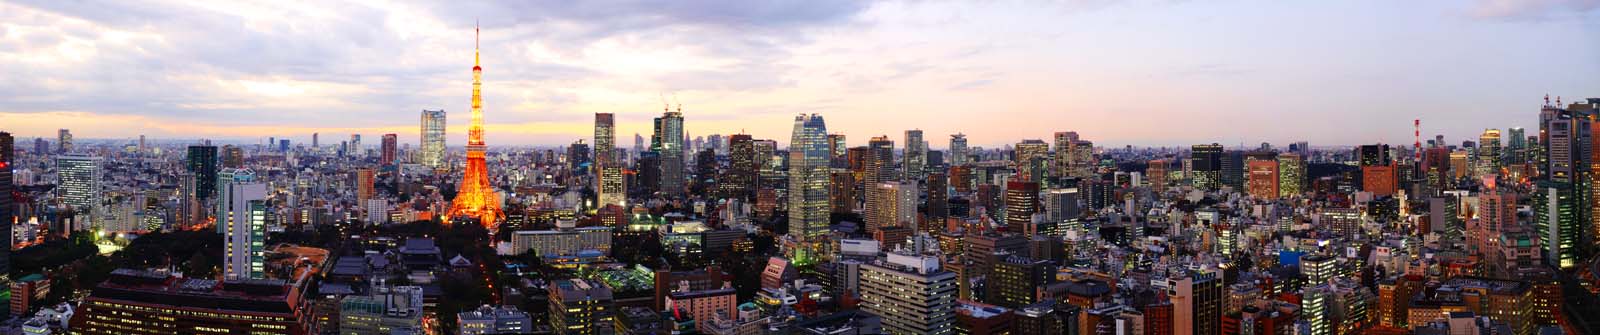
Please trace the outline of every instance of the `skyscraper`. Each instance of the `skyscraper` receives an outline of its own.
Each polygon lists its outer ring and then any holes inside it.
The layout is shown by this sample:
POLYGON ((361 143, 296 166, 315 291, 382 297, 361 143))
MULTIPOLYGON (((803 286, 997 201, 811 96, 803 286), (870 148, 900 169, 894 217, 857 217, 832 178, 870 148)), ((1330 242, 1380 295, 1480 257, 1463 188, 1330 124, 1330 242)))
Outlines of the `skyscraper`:
POLYGON ((677 111, 664 110, 663 116, 655 118, 655 131, 651 149, 659 154, 660 164, 660 177, 658 191, 674 196, 681 195, 685 192, 684 185, 685 181, 684 170, 685 163, 684 158, 685 145, 684 136, 684 120, 680 107, 677 111))
POLYGON ((458 186, 458 192, 447 214, 449 218, 464 217, 473 217, 486 227, 494 229, 502 213, 499 194, 490 183, 486 163, 482 103, 481 91, 482 81, 482 69, 479 63, 477 50, 475 50, 473 73, 472 106, 471 122, 468 132, 466 163, 462 181, 458 186))
POLYGON ((1037 139, 1029 139, 1017 143, 1014 148, 1015 152, 1015 165, 1019 175, 1024 179, 1031 181, 1043 181, 1044 173, 1048 171, 1049 154, 1049 144, 1037 139))
POLYGON ((69 129, 58 129, 58 153, 71 153, 74 149, 73 136, 69 129))
POLYGON ((223 227, 226 238, 224 249, 227 256, 224 272, 226 279, 263 279, 265 272, 265 218, 267 210, 265 198, 266 194, 266 184, 244 181, 227 184, 227 198, 223 202, 227 210, 225 214, 227 218, 223 227))
POLYGON ((248 169, 225 168, 218 171, 212 184, 215 188, 214 194, 217 200, 212 208, 216 231, 227 236, 228 228, 236 217, 232 213, 233 207, 229 204, 235 196, 231 193, 234 189, 229 186, 233 184, 254 182, 256 178, 255 171, 248 169))
POLYGON ((194 196, 198 199, 213 199, 217 189, 215 185, 218 167, 217 147, 206 145, 193 145, 188 147, 186 162, 186 170, 195 177, 196 187, 194 196))
POLYGON ((933 256, 909 255, 890 252, 886 261, 875 264, 863 264, 860 268, 861 309, 881 318, 882 328, 885 334, 906 335, 920 334, 937 335, 954 334, 957 282, 955 273, 941 269, 939 259, 933 256))
POLYGON ((829 144, 830 163, 830 167, 837 168, 848 168, 847 152, 848 150, 846 134, 829 134, 827 140, 829 144))
POLYGON ((313 132, 312 137, 311 145, 313 149, 319 148, 320 144, 319 133, 314 133, 313 132))
POLYGON ((730 166, 726 177, 719 182, 719 189, 725 198, 747 200, 753 195, 759 170, 757 154, 753 138, 747 134, 736 134, 729 137, 729 154, 730 166))
POLYGON ((382 165, 393 165, 396 161, 398 153, 397 134, 389 133, 391 134, 384 134, 381 139, 381 152, 380 161, 382 165))
POLYGON ((907 180, 917 181, 921 181, 924 175, 927 166, 928 152, 927 144, 923 139, 923 132, 920 130, 907 130, 905 133, 905 147, 903 155, 903 178, 907 180))
MULTIPOLYGON (((12 196, 15 187, 13 177, 13 164, 15 164, 15 155, 14 138, 9 132, 0 132, 0 236, 14 236, 12 227, 18 223, 17 209, 12 196)), ((11 248, 9 244, 0 249, 0 285, 5 285, 1 290, 8 290, 11 283, 9 273, 11 248)))
POLYGON ((1278 172, 1279 180, 1278 185, 1280 197, 1293 197, 1298 196, 1306 191, 1306 162, 1301 155, 1294 153, 1284 153, 1277 156, 1278 164, 1278 172))
POLYGON ((1213 191, 1219 189, 1221 185, 1221 176, 1223 152, 1222 146, 1216 143, 1195 145, 1191 148, 1192 174, 1192 183, 1196 188, 1213 191))
POLYGON ((959 166, 968 163, 969 152, 968 154, 967 141, 965 135, 960 133, 951 135, 950 143, 949 147, 950 147, 949 161, 951 166, 959 166))
POLYGON ((812 238, 826 233, 831 210, 829 204, 830 161, 831 154, 824 120, 819 114, 796 116, 789 151, 788 205, 789 211, 789 235, 797 237, 812 238))
POLYGON ((1005 198, 1005 217, 1006 229, 1010 232, 1021 234, 1028 238, 1041 234, 1032 223, 1032 216, 1038 212, 1039 182, 1013 180, 1006 183, 1005 198))
POLYGON ((244 156, 242 148, 232 145, 224 145, 221 149, 219 160, 222 168, 244 168, 244 156))
POLYGON ((446 143, 446 113, 443 109, 431 111, 423 109, 421 113, 420 142, 420 150, 417 155, 419 163, 434 169, 440 169, 446 167, 444 162, 446 143))
POLYGON ((69 154, 56 156, 56 165, 59 182, 58 190, 64 204, 81 211, 87 211, 99 204, 101 197, 100 183, 102 170, 101 163, 103 158, 96 156, 79 155, 69 154))
POLYGON ((1487 129, 1480 135, 1477 150, 1478 165, 1476 168, 1476 175, 1486 177, 1492 174, 1498 174, 1501 166, 1502 157, 1501 138, 1501 132, 1497 129, 1487 129))
POLYGON ((883 229, 893 227, 904 227, 915 228, 917 223, 917 183, 908 181, 889 181, 869 186, 864 212, 867 232, 871 234, 883 229))
POLYGON ((594 146, 594 157, 598 167, 614 166, 618 164, 614 155, 615 143, 614 114, 610 113, 595 113, 594 134, 593 140, 594 146))
POLYGON ((893 152, 894 142, 890 140, 885 136, 880 136, 870 139, 865 159, 864 174, 864 178, 862 182, 866 185, 873 185, 898 179, 894 173, 893 152))
POLYGON ((1255 198, 1271 200, 1279 197, 1281 193, 1280 185, 1281 177, 1279 161, 1275 159, 1254 159, 1248 161, 1247 184, 1247 193, 1255 198))

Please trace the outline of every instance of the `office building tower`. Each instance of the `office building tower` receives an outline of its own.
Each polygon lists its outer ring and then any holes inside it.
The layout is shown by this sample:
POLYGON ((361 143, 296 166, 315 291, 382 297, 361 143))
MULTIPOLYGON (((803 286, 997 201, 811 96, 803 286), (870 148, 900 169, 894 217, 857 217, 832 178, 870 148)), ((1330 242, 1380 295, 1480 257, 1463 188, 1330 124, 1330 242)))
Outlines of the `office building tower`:
POLYGON ((1223 281, 1218 272, 1194 272, 1179 279, 1169 279, 1167 284, 1169 297, 1174 307, 1173 315, 1174 335, 1220 335, 1220 323, 1225 299, 1223 281))
POLYGON ((110 335, 198 334, 202 333, 237 334, 309 335, 312 320, 305 284, 313 280, 303 277, 290 280, 227 280, 220 282, 202 278, 186 278, 153 271, 117 269, 106 280, 95 287, 72 314, 70 325, 73 334, 110 335))
POLYGON ((928 151, 927 144, 923 139, 923 132, 920 130, 907 130, 905 133, 902 174, 903 179, 920 182, 923 178, 927 167, 928 151))
POLYGON ((1504 164, 1525 164, 1528 162, 1527 155, 1528 143, 1524 128, 1518 127, 1508 127, 1505 132, 1506 138, 1506 144, 1503 156, 1504 164))
POLYGON ((58 129, 58 153, 71 153, 74 149, 73 136, 69 129, 58 129))
POLYGON ((749 134, 737 134, 729 136, 729 169, 726 176, 720 181, 718 186, 724 198, 748 200, 753 196, 759 172, 758 159, 754 140, 749 134))
POLYGON ((382 135, 381 144, 380 163, 383 165, 391 165, 395 164, 397 158, 398 152, 397 134, 390 133, 382 135))
POLYGON ((1477 176, 1485 177, 1498 174, 1502 163, 1501 132, 1497 129, 1487 129, 1480 135, 1477 150, 1477 166, 1475 170, 1477 176))
POLYGON ((680 107, 677 111, 664 110, 663 116, 654 119, 654 127, 655 131, 652 137, 651 150, 658 153, 660 161, 660 170, 658 191, 670 196, 676 196, 684 194, 684 151, 687 150, 684 138, 684 120, 680 107))
POLYGON ((597 207, 604 207, 608 205, 616 205, 626 207, 627 191, 627 182, 625 173, 623 168, 619 166, 604 166, 598 167, 598 174, 596 178, 597 183, 598 201, 597 207))
POLYGON ((1247 193, 1256 198, 1270 200, 1276 199, 1281 195, 1280 184, 1281 178, 1279 161, 1275 159, 1260 159, 1256 160, 1251 160, 1247 163, 1248 167, 1247 182, 1247 193))
POLYGON ((1033 139, 1028 139, 1017 143, 1014 147, 1014 165, 1021 179, 1038 182, 1044 180, 1044 172, 1048 171, 1049 155, 1049 144, 1041 140, 1033 139))
POLYGON ((917 192, 918 185, 914 182, 906 181, 891 181, 871 185, 868 191, 864 212, 868 233, 875 233, 880 230, 892 227, 903 227, 912 228, 911 232, 917 229, 917 205, 918 201, 917 192))
POLYGON ((1076 132, 1070 131, 1065 132, 1056 132, 1053 139, 1055 148, 1054 155, 1054 164, 1051 165, 1050 174, 1058 177, 1071 175, 1072 165, 1074 161, 1073 150, 1073 142, 1079 141, 1079 136, 1076 132))
POLYGON ((42 155, 50 152, 49 149, 49 144, 47 140, 43 138, 35 138, 33 147, 32 154, 37 155, 42 155))
POLYGON ((1223 149, 1219 143, 1192 145, 1190 156, 1192 167, 1191 177, 1192 183, 1196 188, 1209 191, 1214 191, 1220 188, 1221 184, 1220 176, 1222 171, 1223 149))
POLYGON ((594 157, 597 168, 602 168, 610 166, 620 166, 619 161, 615 155, 615 133, 614 114, 610 113, 595 113, 594 130, 594 135, 593 139, 594 147, 594 157))
POLYGON ((445 169, 446 133, 447 119, 445 110, 440 110, 425 110, 421 111, 420 144, 420 150, 417 155, 419 163, 433 169, 445 169))
POLYGON ((1375 196, 1392 196, 1398 191, 1399 179, 1399 167, 1392 163, 1384 165, 1370 165, 1361 167, 1362 177, 1362 190, 1371 193, 1375 196))
POLYGON ((1006 229, 1010 232, 1021 234, 1029 239, 1044 232, 1037 231, 1032 219, 1033 215, 1038 212, 1039 188, 1039 183, 1030 181, 1009 181, 1006 185, 1004 203, 1006 229))
POLYGON ((1221 170, 1219 180, 1222 185, 1229 187, 1236 191, 1244 190, 1245 176, 1246 169, 1244 152, 1237 150, 1228 150, 1223 153, 1222 158, 1221 170))
POLYGON ((1039 302, 1039 289, 1049 283, 1055 276, 1055 268, 1049 261, 1016 255, 991 255, 1002 259, 993 266, 986 278, 986 283, 988 292, 985 297, 988 303, 1009 308, 1019 308, 1039 302))
POLYGON ((492 230, 498 227, 498 222, 504 214, 499 193, 490 182, 486 161, 486 143, 484 139, 483 108, 481 93, 482 83, 482 68, 479 64, 478 53, 475 47, 474 57, 473 82, 471 104, 471 117, 468 134, 465 166, 462 175, 462 180, 458 185, 458 191, 445 216, 449 218, 475 218, 482 225, 492 230))
POLYGON ((842 169, 833 169, 830 173, 830 205, 832 213, 839 214, 846 214, 854 212, 858 198, 858 192, 855 191, 855 174, 848 170, 842 169))
POLYGON ((951 136, 949 147, 949 165, 954 166, 959 166, 967 164, 969 161, 969 154, 967 144, 967 140, 964 134, 957 133, 952 135, 951 136))
POLYGON ((187 171, 195 177, 196 185, 193 196, 199 199, 213 199, 216 189, 216 178, 218 171, 217 147, 206 145, 193 145, 188 147, 185 166, 187 171))
POLYGON ((265 269, 265 238, 267 206, 265 184, 250 182, 236 182, 227 184, 229 198, 225 199, 228 218, 223 229, 226 238, 224 250, 227 256, 224 272, 227 279, 264 279, 265 269))
POLYGON ((139 154, 143 154, 147 152, 148 148, 146 144, 146 139, 144 134, 140 134, 138 140, 137 151, 139 154))
POLYGON ((788 202, 789 236, 808 239, 826 234, 831 210, 829 203, 830 161, 830 151, 824 119, 818 114, 796 116, 789 151, 788 202))
POLYGON ((1279 180, 1278 185, 1279 197, 1297 197, 1307 191, 1307 185, 1306 162, 1301 155, 1293 153, 1285 153, 1277 155, 1279 180))
POLYGON ((1540 235, 1545 262, 1564 270, 1575 268, 1584 254, 1583 247, 1588 224, 1582 220, 1582 214, 1587 212, 1580 201, 1582 194, 1572 182, 1552 180, 1538 181, 1532 194, 1534 214, 1534 230, 1540 235))
POLYGON ((315 149, 319 148, 320 144, 319 133, 313 133, 312 136, 311 146, 314 150, 315 149))
MULTIPOLYGON (((14 144, 15 138, 9 132, 0 132, 0 236, 13 237, 13 227, 22 221, 18 218, 17 208, 12 195, 16 187, 14 178, 13 165, 17 163, 14 144)), ((0 250, 0 286, 10 286, 10 271, 11 243, 15 238, 5 240, 8 244, 0 250)), ((10 294, 17 294, 15 291, 10 294)))
POLYGON ((937 257, 920 255, 908 255, 890 252, 885 261, 874 264, 864 264, 860 266, 860 289, 861 301, 858 306, 864 311, 882 317, 882 328, 885 334, 906 335, 918 334, 941 335, 954 333, 957 282, 955 273, 943 270, 937 257))
POLYGON ((549 288, 549 324, 558 334, 580 335, 614 334, 616 309, 612 289, 602 282, 583 279, 565 279, 555 281, 549 288))
POLYGON ((895 176, 894 169, 894 156, 893 152, 894 142, 890 140, 885 136, 872 137, 869 142, 864 163, 864 179, 861 181, 866 185, 874 185, 899 179, 895 176))
MULTIPOLYGON (((511 334, 524 334, 533 333, 543 327, 536 327, 532 319, 528 313, 519 309, 515 306, 505 305, 497 307, 485 305, 473 310, 457 313, 457 321, 461 335, 488 335, 511 334)), ((565 332, 558 332, 558 334, 568 334, 565 332)))
POLYGON ((1079 219, 1082 214, 1080 203, 1081 196, 1078 188, 1057 188, 1045 191, 1043 197, 1044 208, 1047 222, 1058 225, 1073 220, 1079 219))
POLYGON ((244 153, 241 147, 230 145, 225 145, 221 148, 219 160, 222 168, 244 168, 244 153))
MULTIPOLYGON (((217 188, 214 192, 217 199, 210 208, 212 216, 215 220, 215 228, 218 233, 227 236, 227 230, 234 216, 231 211, 230 201, 232 197, 230 185, 237 183, 245 183, 254 182, 256 176, 254 171, 249 169, 242 169, 226 168, 218 171, 217 176, 212 184, 217 188)), ((199 184, 197 179, 196 184, 199 184)))
POLYGON ((1147 183, 1153 190, 1164 190, 1167 185, 1171 167, 1171 161, 1166 159, 1157 159, 1148 161, 1144 176, 1146 177, 1147 183))
POLYGON ((361 142, 361 134, 351 134, 348 142, 347 153, 348 155, 359 158, 365 158, 367 153, 361 142))
POLYGON ((281 139, 276 143, 278 152, 287 152, 290 147, 290 143, 291 143, 289 139, 281 139))
POLYGON ((736 291, 731 285, 715 289, 701 290, 692 290, 687 283, 680 283, 681 288, 669 294, 666 298, 666 309, 675 315, 682 315, 690 317, 694 320, 695 328, 704 333, 711 334, 718 317, 728 320, 733 320, 738 318, 736 291))
POLYGON ((847 154, 849 147, 847 146, 846 135, 842 134, 829 134, 827 140, 829 145, 830 163, 830 167, 839 169, 848 168, 848 163, 847 154))
POLYGON ((928 232, 930 236, 937 236, 946 228, 944 224, 949 215, 949 179, 943 171, 935 171, 928 174, 926 188, 927 193, 924 217, 928 223, 920 226, 922 232, 928 232))
POLYGON ((365 204, 369 199, 373 199, 376 194, 376 170, 369 168, 359 168, 354 172, 356 192, 358 203, 365 204))
POLYGON ((56 156, 56 169, 59 180, 57 190, 65 205, 80 211, 88 211, 99 204, 101 199, 101 191, 102 157, 94 156, 69 154, 56 156))

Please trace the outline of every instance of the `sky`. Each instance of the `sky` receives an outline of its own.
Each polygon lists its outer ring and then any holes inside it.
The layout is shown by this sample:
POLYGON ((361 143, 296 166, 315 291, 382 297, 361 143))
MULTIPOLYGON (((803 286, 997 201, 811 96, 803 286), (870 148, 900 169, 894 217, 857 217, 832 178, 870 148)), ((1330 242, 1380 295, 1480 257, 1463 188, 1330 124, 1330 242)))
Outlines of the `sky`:
POLYGON ((0 0, 0 129, 23 137, 54 136, 57 128, 69 128, 77 138, 150 138, 261 141, 273 136, 304 144, 316 132, 328 143, 355 133, 374 139, 385 133, 399 133, 401 143, 418 143, 420 110, 445 109, 449 115, 449 143, 463 144, 469 118, 474 26, 480 26, 487 142, 493 145, 561 145, 592 138, 593 113, 616 113, 619 147, 632 147, 634 133, 650 136, 650 122, 666 105, 681 108, 692 136, 745 133, 787 144, 797 113, 819 113, 854 146, 882 134, 901 142, 906 129, 921 129, 933 148, 946 147, 949 133, 966 133, 972 145, 993 147, 1071 130, 1102 146, 1184 145, 1216 142, 1231 146, 1307 141, 1314 145, 1412 142, 1412 119, 1421 119, 1424 137, 1442 133, 1450 143, 1475 138, 1484 128, 1536 127, 1537 112, 1546 94, 1569 101, 1600 96, 1600 0, 1318 1, 841 1, 281 1, 247 2, 0 0))

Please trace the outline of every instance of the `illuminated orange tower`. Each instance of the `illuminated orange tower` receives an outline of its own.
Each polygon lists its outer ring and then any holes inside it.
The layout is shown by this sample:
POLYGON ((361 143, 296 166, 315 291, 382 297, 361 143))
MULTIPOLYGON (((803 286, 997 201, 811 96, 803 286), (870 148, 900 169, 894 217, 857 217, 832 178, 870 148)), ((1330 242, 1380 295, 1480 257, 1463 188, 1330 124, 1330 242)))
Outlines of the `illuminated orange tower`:
POLYGON ((483 137, 483 118, 481 92, 481 79, 482 69, 479 65, 476 36, 479 29, 475 28, 475 49, 473 73, 472 106, 471 124, 468 133, 466 164, 463 174, 463 179, 458 188, 458 192, 447 214, 449 218, 462 217, 477 217, 483 225, 492 231, 496 228, 498 220, 502 214, 497 193, 489 183, 485 159, 485 143, 483 137))

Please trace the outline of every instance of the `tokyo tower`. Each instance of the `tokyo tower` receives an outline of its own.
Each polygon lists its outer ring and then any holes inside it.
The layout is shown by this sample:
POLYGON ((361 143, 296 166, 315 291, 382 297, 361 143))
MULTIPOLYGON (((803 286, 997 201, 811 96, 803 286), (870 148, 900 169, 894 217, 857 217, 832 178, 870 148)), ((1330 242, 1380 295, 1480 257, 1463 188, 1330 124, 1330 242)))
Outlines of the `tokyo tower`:
POLYGON ((483 137, 483 118, 481 92, 481 81, 482 69, 479 65, 476 37, 479 29, 475 28, 475 49, 473 73, 472 104, 471 124, 468 133, 466 164, 462 181, 458 188, 458 192, 447 214, 449 218, 464 217, 474 217, 493 232, 502 213, 497 193, 489 183, 485 159, 485 143, 483 137))

